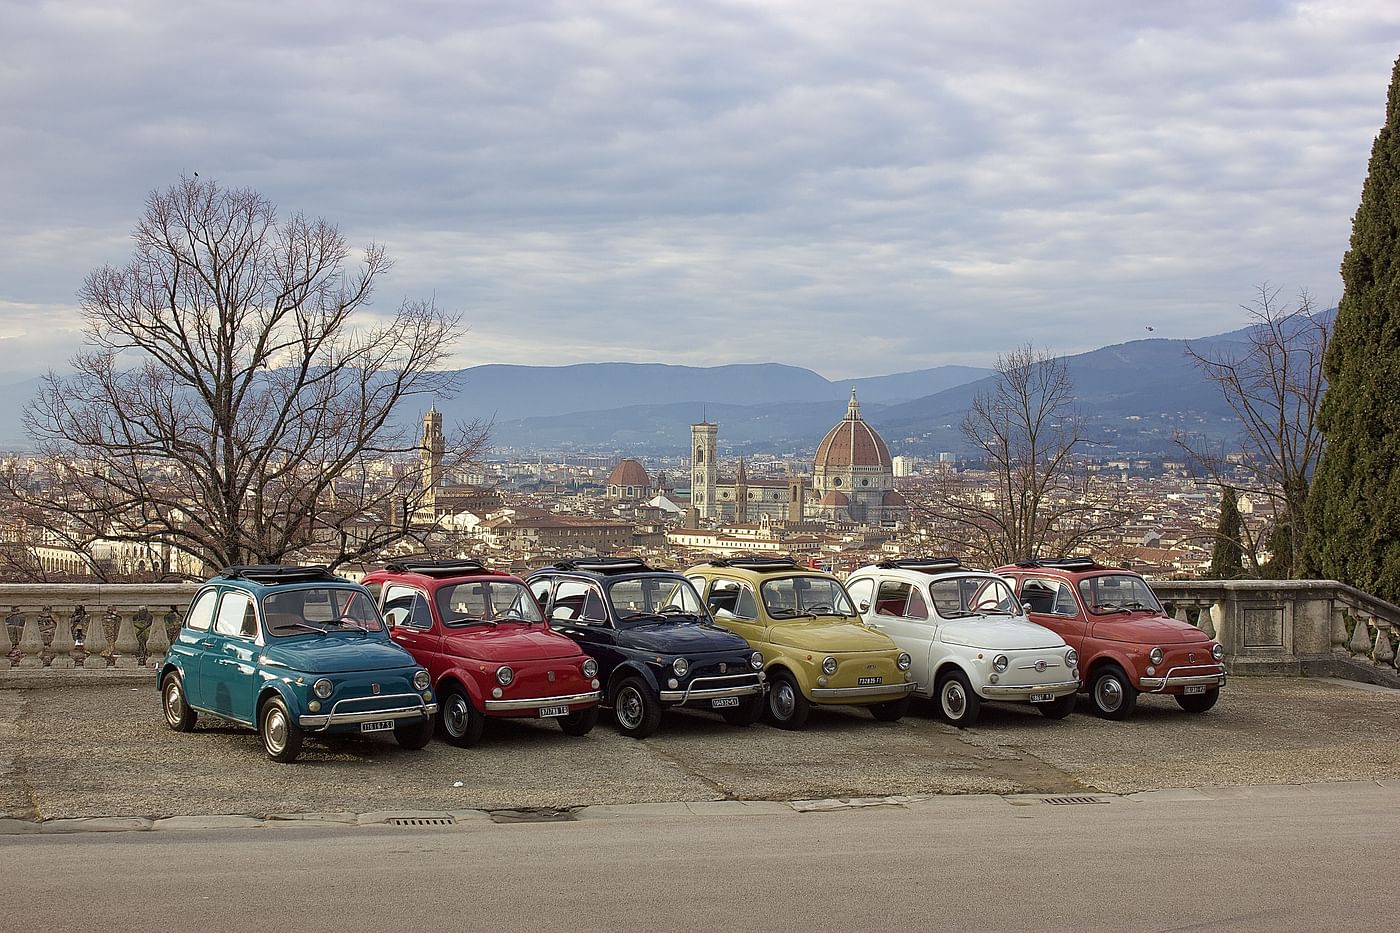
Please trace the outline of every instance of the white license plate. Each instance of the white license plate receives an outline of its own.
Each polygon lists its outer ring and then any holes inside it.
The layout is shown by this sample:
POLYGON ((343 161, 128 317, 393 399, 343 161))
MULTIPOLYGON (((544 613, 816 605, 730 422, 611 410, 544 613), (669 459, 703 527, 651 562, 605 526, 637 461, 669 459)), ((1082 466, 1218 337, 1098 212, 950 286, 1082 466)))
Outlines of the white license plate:
POLYGON ((361 733, 367 733, 393 730, 395 725, 392 720, 385 720, 381 721, 374 721, 361 723, 361 733))
POLYGON ((1183 693, 1186 695, 1191 695, 1204 694, 1208 688, 1204 685, 1189 685, 1183 688, 1183 693))
POLYGON ((542 707, 538 709, 538 718, 544 718, 560 717, 568 715, 569 707, 565 705, 563 706, 558 706, 542 707))
POLYGON ((738 697, 720 697, 711 699, 711 708, 717 708, 737 707, 741 704, 738 697))
POLYGON ((1044 703, 1051 702, 1055 699, 1052 693, 1034 693, 1033 694, 1029 694, 1028 699, 1030 703, 1044 703))
POLYGON ((872 677, 858 677, 858 685, 861 686, 882 685, 884 679, 880 676, 874 676, 872 677))

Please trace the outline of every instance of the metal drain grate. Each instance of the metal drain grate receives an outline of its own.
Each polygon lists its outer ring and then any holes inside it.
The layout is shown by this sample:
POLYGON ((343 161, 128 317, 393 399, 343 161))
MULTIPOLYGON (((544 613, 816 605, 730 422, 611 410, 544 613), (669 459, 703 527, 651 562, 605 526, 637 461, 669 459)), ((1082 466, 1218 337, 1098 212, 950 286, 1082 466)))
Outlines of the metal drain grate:
POLYGON ((386 821, 389 825, 402 826, 446 826, 455 825, 455 819, 451 817, 427 817, 419 818, 401 817, 399 818, 391 818, 386 821))
POLYGON ((1054 805, 1103 804, 1109 802, 1093 796, 1081 795, 1079 796, 1055 796, 1042 798, 1043 803, 1054 805))

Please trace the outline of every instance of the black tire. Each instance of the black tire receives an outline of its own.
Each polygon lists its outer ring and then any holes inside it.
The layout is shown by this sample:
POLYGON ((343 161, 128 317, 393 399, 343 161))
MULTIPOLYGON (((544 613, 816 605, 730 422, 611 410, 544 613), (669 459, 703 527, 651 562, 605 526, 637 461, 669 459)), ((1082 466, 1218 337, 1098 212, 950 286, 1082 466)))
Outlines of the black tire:
POLYGON ((882 722, 896 722, 908 713, 913 699, 907 696, 898 700, 872 705, 870 711, 876 720, 882 722))
POLYGON ((661 721, 662 709, 659 699, 642 678, 633 676, 621 680, 613 694, 613 712, 618 728, 623 734, 639 739, 646 738, 656 731, 661 721))
POLYGON ((438 719, 438 727, 447 741, 457 747, 471 747, 477 745, 483 735, 485 718, 483 713, 476 709, 468 695, 460 687, 451 686, 445 692, 441 692, 438 719))
POLYGON ((393 731, 395 739, 401 747, 416 750, 426 747, 434 735, 436 724, 434 716, 424 716, 422 720, 415 722, 406 722, 396 725, 393 731))
POLYGON ((589 733, 599 721, 600 707, 596 704, 585 709, 573 712, 559 719, 560 728, 567 736, 583 736, 589 733))
POLYGON ((804 695, 796 679, 789 671, 779 669, 773 674, 766 703, 768 718, 775 726, 790 730, 797 730, 804 727, 810 712, 811 704, 804 695))
POLYGON ((1214 707, 1219 699, 1220 690, 1217 686, 1201 694, 1187 695, 1181 694, 1175 695, 1175 700, 1182 709, 1189 713, 1196 714, 1202 714, 1214 707))
POLYGON ((1067 717, 1074 711, 1077 701, 1077 693, 1069 693, 1050 702, 1035 704, 1039 709, 1042 715, 1049 719, 1056 720, 1061 720, 1067 717))
POLYGON ((1133 713, 1137 701, 1138 691, 1134 688, 1121 668, 1113 664, 1100 669, 1094 676, 1090 685, 1090 695, 1096 714, 1102 718, 1119 721, 1127 720, 1133 713))
POLYGON ((981 699, 971 687, 968 679, 961 670, 951 669, 939 677, 935 694, 935 700, 938 712, 945 721, 959 728, 964 728, 975 724, 980 715, 981 699))
POLYGON ((766 698, 762 693, 742 698, 739 707, 729 707, 719 711, 727 724, 743 727, 751 726, 763 717, 766 707, 766 698))
POLYGON ((181 675, 172 670, 162 678, 162 703, 167 725, 173 730, 179 732, 191 732, 197 721, 197 714, 186 702, 181 675))
POLYGON ((303 746, 304 733, 300 726, 295 722, 283 700, 276 695, 266 700, 260 710, 259 717, 259 733, 265 751, 269 758, 280 763, 292 763, 299 755, 303 746))

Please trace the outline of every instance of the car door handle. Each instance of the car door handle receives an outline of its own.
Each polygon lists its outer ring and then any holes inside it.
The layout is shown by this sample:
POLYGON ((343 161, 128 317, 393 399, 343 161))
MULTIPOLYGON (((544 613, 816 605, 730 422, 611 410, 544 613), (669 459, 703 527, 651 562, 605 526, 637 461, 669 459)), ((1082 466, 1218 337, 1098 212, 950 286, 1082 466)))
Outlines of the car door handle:
POLYGON ((215 642, 213 639, 204 639, 199 642, 199 646, 202 648, 210 648, 214 646, 215 642))
POLYGON ((867 622, 867 627, 875 630, 879 630, 883 627, 881 624, 874 622, 867 622))

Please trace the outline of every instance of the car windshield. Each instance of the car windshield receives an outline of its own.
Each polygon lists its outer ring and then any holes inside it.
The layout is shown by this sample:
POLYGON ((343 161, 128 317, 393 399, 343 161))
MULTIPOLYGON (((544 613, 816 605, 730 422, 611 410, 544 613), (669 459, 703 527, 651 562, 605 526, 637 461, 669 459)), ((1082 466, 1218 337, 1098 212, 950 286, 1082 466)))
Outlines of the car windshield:
POLYGON ((981 575, 966 575, 942 578, 931 583, 929 587, 930 595, 939 615, 946 619, 963 618, 978 615, 991 615, 1014 616, 1020 614, 1021 608, 1009 586, 1000 578, 981 575))
POLYGON ((1079 593, 1090 612, 1099 615, 1126 614, 1143 611, 1162 613, 1162 607, 1143 578, 1135 574, 1107 574, 1083 578, 1078 583, 1079 593))
POLYGON ((362 590, 348 588, 319 587, 280 590, 263 597, 262 604, 266 631, 273 636, 299 635, 311 632, 383 632, 385 627, 373 602, 362 590))
POLYGON ((679 620, 704 619, 706 616, 699 597, 691 584, 686 579, 668 576, 631 578, 615 581, 607 589, 617 619, 622 622, 662 618, 675 618, 679 620))
POLYGON ((534 597, 522 583, 509 580, 483 580, 444 585, 438 588, 435 595, 439 616, 445 625, 456 626, 483 623, 491 624, 503 621, 542 622, 543 617, 534 597))
POLYGON ((761 584, 760 592, 769 617, 776 620, 806 616, 827 615, 854 616, 855 612, 844 589, 838 581, 830 578, 814 576, 789 576, 766 580, 761 584))

